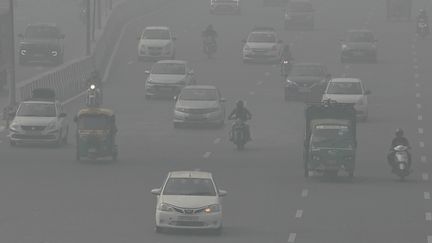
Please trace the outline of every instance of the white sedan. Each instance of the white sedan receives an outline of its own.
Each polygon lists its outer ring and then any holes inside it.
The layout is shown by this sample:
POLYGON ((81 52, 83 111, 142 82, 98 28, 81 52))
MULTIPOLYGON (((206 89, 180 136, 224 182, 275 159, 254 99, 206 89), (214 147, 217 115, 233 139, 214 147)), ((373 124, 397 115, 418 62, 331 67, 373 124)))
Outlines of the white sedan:
POLYGON ((153 189, 152 194, 157 195, 156 213, 155 217, 156 231, 160 232, 164 229, 170 228, 185 229, 202 229, 213 230, 217 233, 220 233, 222 228, 222 210, 221 197, 225 196, 227 192, 217 188, 211 173, 199 171, 175 171, 169 173, 164 183, 161 188, 153 189))
POLYGON ((365 89, 363 84, 361 80, 353 78, 336 78, 329 81, 323 96, 322 100, 333 100, 340 103, 353 103, 355 108, 357 112, 357 117, 364 121, 366 121, 368 117, 368 102, 367 97, 370 93, 370 91, 365 89))

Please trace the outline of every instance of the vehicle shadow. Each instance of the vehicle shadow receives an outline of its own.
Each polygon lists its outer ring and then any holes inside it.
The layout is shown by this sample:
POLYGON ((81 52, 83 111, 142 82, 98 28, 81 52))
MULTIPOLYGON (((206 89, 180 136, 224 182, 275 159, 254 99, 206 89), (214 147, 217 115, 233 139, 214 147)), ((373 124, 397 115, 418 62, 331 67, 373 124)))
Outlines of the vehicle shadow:
POLYGON ((381 177, 361 176, 354 176, 354 178, 351 178, 344 174, 338 175, 338 176, 316 174, 307 178, 311 182, 329 183, 336 184, 359 184, 364 185, 385 186, 389 185, 393 186, 395 182, 403 184, 412 185, 422 184, 422 181, 416 178, 412 177, 408 177, 403 180, 401 180, 395 176, 391 177, 385 176, 381 177))

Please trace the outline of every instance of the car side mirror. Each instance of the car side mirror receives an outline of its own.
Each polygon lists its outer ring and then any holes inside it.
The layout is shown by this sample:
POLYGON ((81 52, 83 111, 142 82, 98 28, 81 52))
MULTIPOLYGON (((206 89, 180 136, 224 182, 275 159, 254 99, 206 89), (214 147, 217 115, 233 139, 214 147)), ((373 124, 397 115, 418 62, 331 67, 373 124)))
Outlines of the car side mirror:
POLYGON ((60 113, 59 116, 61 118, 63 118, 67 116, 67 114, 65 113, 60 113))
POLYGON ((175 102, 176 101, 178 100, 178 96, 174 96, 173 98, 175 102))
POLYGON ((365 92, 365 95, 370 95, 371 93, 371 91, 369 90, 365 90, 364 94, 365 92))
POLYGON ((161 193, 161 189, 159 188, 155 188, 157 189, 152 189, 151 192, 153 195, 160 195, 161 193))
POLYGON ((146 75, 150 75, 150 71, 148 70, 146 70, 144 71, 146 75))
POLYGON ((19 32, 18 37, 23 38, 24 38, 24 36, 21 32, 20 34, 19 32))
POLYGON ((223 190, 219 190, 219 197, 223 197, 227 195, 227 191, 223 190))

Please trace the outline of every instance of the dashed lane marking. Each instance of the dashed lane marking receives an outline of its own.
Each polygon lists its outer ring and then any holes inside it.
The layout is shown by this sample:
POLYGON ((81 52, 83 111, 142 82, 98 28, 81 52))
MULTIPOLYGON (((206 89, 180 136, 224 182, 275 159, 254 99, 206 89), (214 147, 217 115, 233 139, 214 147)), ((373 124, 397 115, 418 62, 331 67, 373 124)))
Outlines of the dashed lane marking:
POLYGON ((296 213, 295 218, 299 218, 297 219, 302 218, 303 212, 303 210, 297 210, 296 213))
POLYGON ((414 76, 415 79, 418 79, 420 75, 417 73, 415 73, 414 76))
POLYGON ((258 86, 263 84, 265 82, 263 81, 258 81, 257 84, 258 86))
POLYGON ((416 56, 418 54, 416 53, 418 52, 414 51, 412 53, 413 56, 416 56))
MULTIPOLYGON (((418 62, 418 58, 414 57, 413 60, 414 63, 417 63, 418 62)), ((417 66, 417 68, 415 66, 416 70, 418 68, 418 65, 414 65, 417 66)))
POLYGON ((422 115, 418 115, 418 120, 421 121, 423 120, 423 116, 422 115))
POLYGON ((211 156, 211 152, 207 152, 202 156, 206 159, 209 158, 211 156))
POLYGON ((417 83, 415 85, 416 88, 419 88, 421 86, 419 85, 421 84, 417 83))
POLYGON ((430 197, 430 192, 424 192, 424 199, 426 200, 430 200, 431 196, 430 197))
POLYGON ((271 75, 270 72, 265 72, 265 76, 268 77, 271 75))
POLYGON ((426 147, 425 146, 424 142, 420 141, 422 142, 419 142, 419 146, 422 148, 426 147))
POLYGON ((420 93, 416 93, 416 98, 420 98, 421 96, 421 94, 420 93))
POLYGON ((416 47, 415 44, 412 44, 411 47, 413 49, 417 48, 416 47))
POLYGON ((425 216, 426 221, 432 221, 432 213, 431 212, 427 212, 426 211, 425 216))
POLYGON ((129 65, 134 63, 134 61, 129 61, 127 64, 129 65))
MULTIPOLYGON (((290 233, 288 239, 288 243, 294 243, 296 239, 296 233, 290 233)), ((428 243, 432 243, 432 242, 428 242, 428 243)))
POLYGON ((421 156, 421 162, 423 163, 427 163, 427 157, 425 156, 421 156))
POLYGON ((303 189, 301 193, 302 198, 303 197, 307 197, 309 192, 308 189, 303 189))
POLYGON ((256 92, 252 91, 248 94, 253 95, 255 95, 255 93, 256 92))
POLYGON ((419 70, 419 66, 418 65, 414 65, 413 68, 417 70, 418 68, 419 70))
POLYGON ((418 128, 418 132, 419 134, 423 134, 424 132, 423 128, 418 128))
POLYGON ((422 178, 424 181, 428 181, 429 179, 429 174, 427 173, 422 173, 422 178))
POLYGON ((419 103, 415 106, 417 106, 417 109, 421 109, 422 107, 423 106, 419 103))
POLYGON ((217 144, 221 142, 221 138, 217 138, 214 140, 214 144, 217 144))
POLYGON ((428 235, 430 236, 427 236, 427 243, 432 243, 432 235, 428 235))

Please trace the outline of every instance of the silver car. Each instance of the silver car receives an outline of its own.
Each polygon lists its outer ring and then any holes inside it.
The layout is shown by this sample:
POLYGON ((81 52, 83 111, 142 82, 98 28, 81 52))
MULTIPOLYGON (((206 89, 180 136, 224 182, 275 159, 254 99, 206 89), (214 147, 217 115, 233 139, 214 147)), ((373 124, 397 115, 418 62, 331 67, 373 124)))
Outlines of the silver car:
POLYGON ((243 40, 244 45, 243 46, 242 57, 244 63, 251 62, 280 62, 282 54, 282 40, 278 39, 276 32, 273 27, 258 27, 253 29, 251 33, 248 35, 247 39, 243 40))
POLYGON ((373 62, 377 62, 377 47, 376 43, 377 41, 373 33, 369 30, 358 29, 360 30, 352 30, 348 31, 346 39, 341 41, 341 62, 343 63, 348 61, 357 60, 363 60, 373 62))
POLYGON ((171 98, 178 95, 181 90, 186 86, 196 84, 194 72, 190 67, 188 62, 180 60, 164 60, 154 63, 150 71, 146 71, 147 76, 148 75, 145 86, 145 96, 147 99, 153 97, 167 97, 171 98))
POLYGON ((224 126, 225 116, 225 99, 221 97, 220 91, 215 86, 199 85, 193 85, 184 88, 181 92, 177 99, 174 112, 174 118, 173 122, 176 129, 181 124, 212 124, 220 126, 224 126))

